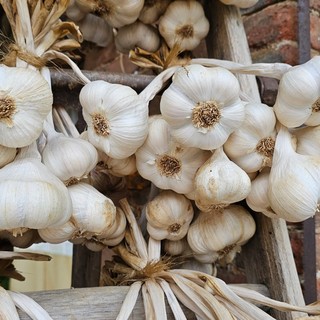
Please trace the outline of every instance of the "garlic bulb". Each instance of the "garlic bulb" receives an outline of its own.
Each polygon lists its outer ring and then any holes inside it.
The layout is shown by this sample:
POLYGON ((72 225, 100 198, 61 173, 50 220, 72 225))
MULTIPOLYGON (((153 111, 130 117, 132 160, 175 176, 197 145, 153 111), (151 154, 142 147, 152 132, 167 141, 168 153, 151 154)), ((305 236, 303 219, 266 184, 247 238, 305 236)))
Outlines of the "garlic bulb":
POLYGON ((150 25, 147 25, 139 21, 135 21, 134 23, 130 24, 118 29, 117 33, 115 37, 115 42, 116 48, 119 52, 127 54, 131 50, 137 47, 145 50, 150 52, 154 52, 159 49, 160 45, 160 37, 158 32, 156 28, 150 25))
POLYGON ((205 263, 212 263, 229 253, 232 249, 238 245, 242 245, 245 243, 254 235, 256 226, 254 220, 249 212, 244 207, 237 205, 231 205, 221 210, 213 210, 207 213, 201 212, 195 220, 191 223, 188 233, 187 238, 189 245, 194 253, 194 257, 198 260, 205 263))
POLYGON ((194 189, 194 180, 195 174, 198 169, 210 156, 210 152, 205 151, 195 148, 184 147, 174 141, 171 137, 168 123, 161 118, 157 118, 150 122, 148 137, 143 145, 135 152, 137 169, 140 175, 144 178, 150 181, 159 188, 165 190, 170 189, 178 193, 187 194, 194 189))
POLYGON ((282 218, 291 222, 301 222, 315 215, 316 212, 319 212, 320 194, 320 187, 319 183, 320 175, 320 156, 301 155, 295 152, 292 146, 290 133, 286 127, 282 126, 279 131, 277 136, 273 158, 273 162, 270 173, 269 181, 268 196, 271 207, 276 214, 278 218, 282 218))
POLYGON ((297 128, 291 131, 291 132, 297 139, 297 143, 296 152, 300 154, 309 155, 320 155, 320 125, 318 126, 317 126, 297 128))
POLYGON ((209 211, 214 208, 221 207, 243 200, 249 194, 251 186, 251 181, 246 172, 239 167, 234 162, 230 161, 224 152, 222 146, 214 151, 213 155, 198 170, 195 177, 195 202, 198 208, 203 211, 209 211))
POLYGON ((197 1, 181 1, 177 0, 170 3, 164 14, 159 18, 159 31, 162 36, 170 48, 173 48, 176 43, 182 51, 187 50, 193 50, 199 45, 201 40, 206 37, 209 30, 209 22, 204 13, 202 5, 197 1))
POLYGON ((77 184, 69 186, 68 189, 72 200, 73 210, 72 217, 75 224, 79 229, 82 234, 97 235, 107 232, 109 228, 113 225, 116 218, 116 208, 112 201, 88 184, 81 182, 77 184))
POLYGON ((249 8, 257 4, 258 0, 219 0, 223 3, 227 5, 233 5, 239 8, 249 8))
POLYGON ((125 25, 130 24, 137 20, 144 3, 144 0, 75 0, 80 9, 86 12, 90 12, 99 16, 105 20, 110 26, 117 28, 121 27, 125 25))
POLYGON ((270 173, 270 168, 268 167, 263 168, 256 178, 251 181, 251 190, 246 199, 247 204, 253 211, 260 212, 271 218, 275 218, 277 216, 270 206, 270 202, 268 196, 269 177, 270 173))
POLYGON ((173 256, 183 255, 184 256, 192 256, 192 252, 187 241, 187 238, 185 237, 179 240, 173 240, 173 241, 165 239, 163 242, 164 244, 163 248, 165 253, 166 253, 173 256))
POLYGON ((284 74, 280 80, 277 97, 274 107, 273 107, 278 120, 285 126, 289 128, 297 127, 303 124, 316 126, 320 124, 320 117, 319 113, 320 109, 320 75, 317 71, 320 66, 320 56, 315 56, 306 63, 292 67, 284 74))
POLYGON ((28 68, 8 67, 4 65, 0 65, 0 145, 13 148, 28 146, 40 136, 43 126, 43 122, 49 113, 52 107, 53 98, 50 86, 38 71, 28 68))
POLYGON ((45 132, 47 140, 44 148, 42 151, 42 160, 48 169, 67 185, 74 182, 72 181, 78 180, 87 175, 96 165, 98 161, 98 153, 95 147, 89 142, 83 139, 79 138, 68 137, 61 133, 56 132, 47 122, 45 125, 45 132))
POLYGON ((249 173, 255 172, 260 170, 266 166, 271 166, 276 134, 276 118, 272 108, 262 103, 249 103, 245 105, 245 119, 240 128, 239 128, 233 132, 223 146, 226 153, 229 158, 244 170, 249 173))
POLYGON ((189 65, 180 68, 176 71, 172 79, 172 84, 166 89, 162 95, 160 103, 161 114, 169 124, 172 131, 172 135, 180 144, 190 147, 195 147, 207 150, 216 149, 225 143, 231 133, 235 130, 240 127, 245 117, 244 105, 239 96, 240 89, 238 81, 234 75, 225 69, 219 67, 213 68, 207 68, 200 65, 189 65))
POLYGON ((172 0, 144 0, 144 5, 141 11, 139 16, 139 20, 146 24, 152 24, 156 22, 165 11, 171 1, 172 0))
POLYGON ((38 230, 38 232, 41 238, 45 241, 49 243, 55 244, 62 243, 71 239, 77 234, 78 230, 72 218, 64 224, 60 226, 56 227, 51 227, 43 229, 38 230))
POLYGON ((1 168, 7 164, 13 161, 16 155, 18 149, 14 148, 7 147, 0 145, 0 168, 1 168))
POLYGON ((70 1, 67 9, 65 12, 66 16, 73 21, 78 23, 81 20, 87 15, 87 12, 82 11, 77 4, 75 0, 71 0, 73 1, 70 1))
POLYGON ((14 161, 8 164, 0 170, 0 207, 2 208, 0 218, 0 230, 12 230, 13 234, 18 234, 27 228, 34 229, 39 229, 61 225, 68 221, 71 216, 72 210, 72 203, 67 189, 63 183, 47 169, 45 165, 41 163, 39 154, 34 143, 32 145, 21 149, 14 161))
POLYGON ((176 193, 170 190, 164 190, 152 200, 148 203, 146 207, 147 229, 150 236, 156 240, 161 240, 165 239, 172 240, 180 240, 186 235, 194 213, 191 201, 184 196, 176 193))
POLYGON ((112 27, 107 24, 106 21, 99 17, 89 13, 84 16, 84 18, 77 22, 77 23, 82 33, 84 41, 85 40, 92 42, 101 47, 107 47, 114 39, 112 27))
POLYGON ((116 84, 111 84, 101 80, 97 80, 87 84, 81 89, 79 98, 83 109, 83 116, 88 126, 88 139, 95 147, 104 152, 109 156, 116 159, 123 159, 132 155, 143 143, 148 133, 148 106, 146 102, 142 101, 135 91, 127 86, 116 84))

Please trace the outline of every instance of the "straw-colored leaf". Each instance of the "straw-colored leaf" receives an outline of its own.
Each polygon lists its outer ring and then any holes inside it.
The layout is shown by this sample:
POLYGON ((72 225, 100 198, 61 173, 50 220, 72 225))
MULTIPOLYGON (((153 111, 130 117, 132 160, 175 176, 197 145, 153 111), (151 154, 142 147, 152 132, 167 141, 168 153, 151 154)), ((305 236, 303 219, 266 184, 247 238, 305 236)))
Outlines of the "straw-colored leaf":
POLYGON ((167 318, 166 308, 165 303, 164 293, 160 286, 155 280, 150 278, 146 280, 145 285, 149 293, 152 305, 155 312, 155 320, 166 320, 167 318))
POLYGON ((8 292, 2 287, 0 285, 0 319, 3 320, 19 320, 19 316, 14 303, 8 292))
POLYGON ((160 285, 165 294, 170 307, 176 320, 187 320, 187 319, 177 299, 169 285, 165 280, 161 279, 159 279, 158 282, 160 285))
POLYGON ((30 252, 24 252, 4 251, 0 251, 0 259, 6 259, 11 260, 16 259, 40 261, 50 261, 52 258, 50 256, 43 254, 34 253, 30 252))
POLYGON ((161 254, 161 241, 153 239, 150 235, 148 242, 148 260, 149 262, 153 261, 155 262, 160 260, 161 254))
POLYGON ((117 320, 128 320, 133 310, 135 305, 142 285, 142 281, 136 281, 131 285, 127 294, 124 300, 119 313, 116 319, 117 320))
POLYGON ((145 319, 155 319, 155 312, 153 308, 153 304, 152 304, 150 295, 145 284, 145 282, 142 286, 141 290, 142 292, 142 296, 144 307, 145 315, 145 319))
POLYGON ((21 293, 10 291, 8 291, 8 292, 14 303, 18 308, 26 313, 31 319, 36 320, 53 320, 50 316, 39 304, 29 297, 21 293))

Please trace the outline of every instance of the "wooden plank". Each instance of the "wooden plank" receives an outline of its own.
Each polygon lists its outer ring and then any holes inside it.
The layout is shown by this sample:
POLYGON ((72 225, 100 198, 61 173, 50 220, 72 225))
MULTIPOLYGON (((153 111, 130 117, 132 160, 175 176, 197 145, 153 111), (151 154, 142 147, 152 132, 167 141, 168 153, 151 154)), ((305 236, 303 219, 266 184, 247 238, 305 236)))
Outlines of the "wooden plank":
MULTIPOLYGON (((249 282, 263 283, 268 287, 271 297, 277 300, 284 301, 296 305, 304 305, 304 300, 295 265, 291 246, 285 221, 280 219, 273 220, 261 214, 256 214, 257 230, 256 234, 250 242, 244 247, 243 254, 246 272, 249 282)), ((205 1, 206 11, 211 24, 210 33, 207 38, 208 56, 216 58, 230 60, 244 64, 251 64, 251 57, 241 16, 239 10, 233 6, 226 6, 218 1, 205 1)), ((242 90, 257 101, 260 101, 257 84, 253 76, 239 75, 239 79, 242 90)), ((292 312, 287 313, 272 311, 272 315, 279 320, 291 320, 304 315, 301 313, 292 312)))
MULTIPOLYGON (((123 301, 130 287, 93 287, 91 288, 83 288, 33 292, 25 293, 41 305, 49 314, 54 320, 88 320, 112 320, 116 319, 121 307, 123 301)), ((145 319, 144 309, 140 295, 133 311, 129 319, 136 320, 145 319)), ((196 319, 193 313, 189 310, 182 306, 182 308, 188 320, 194 320, 196 319)), ((30 318, 23 312, 19 311, 20 320, 30 320, 30 318)), ((174 318, 170 309, 167 304, 168 320, 173 320, 174 318)))

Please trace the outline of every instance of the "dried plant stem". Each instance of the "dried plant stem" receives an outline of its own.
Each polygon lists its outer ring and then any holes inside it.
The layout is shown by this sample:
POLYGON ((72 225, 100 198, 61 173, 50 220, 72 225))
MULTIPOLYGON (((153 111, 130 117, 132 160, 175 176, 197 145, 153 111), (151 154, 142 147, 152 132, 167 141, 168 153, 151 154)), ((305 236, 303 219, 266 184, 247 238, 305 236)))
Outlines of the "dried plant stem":
POLYGON ((161 241, 159 240, 152 239, 151 235, 148 241, 148 262, 154 261, 155 262, 160 260, 161 256, 161 241))
POLYGON ((116 320, 127 320, 130 316, 135 305, 142 285, 142 281, 136 281, 131 285, 129 290, 124 300, 121 308, 116 320))
POLYGON ((155 312, 155 320, 166 320, 167 316, 165 304, 164 293, 160 286, 155 280, 151 278, 146 280, 145 285, 149 293, 150 297, 151 303, 155 312))
POLYGON ((0 285, 0 319, 3 320, 19 320, 19 316, 18 314, 14 303, 8 292, 2 287, 0 285))
POLYGON ((52 112, 53 120, 55 125, 60 132, 67 136, 69 136, 69 134, 66 129, 63 122, 62 121, 55 107, 54 109, 53 107, 52 112))
POLYGON ((142 296, 144 305, 145 317, 147 319, 155 319, 155 312, 153 308, 153 306, 151 302, 151 298, 146 286, 145 283, 142 286, 142 296))
POLYGON ((59 107, 54 108, 57 110, 57 114, 58 114, 63 124, 67 131, 69 131, 71 137, 77 138, 80 136, 79 132, 73 122, 70 116, 64 107, 59 106, 59 107))

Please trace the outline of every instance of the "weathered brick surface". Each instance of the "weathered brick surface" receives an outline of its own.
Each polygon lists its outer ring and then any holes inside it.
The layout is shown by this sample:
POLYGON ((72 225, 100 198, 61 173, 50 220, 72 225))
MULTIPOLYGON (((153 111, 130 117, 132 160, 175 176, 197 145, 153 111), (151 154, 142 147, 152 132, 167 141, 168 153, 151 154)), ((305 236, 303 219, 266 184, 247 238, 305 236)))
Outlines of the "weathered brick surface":
MULTIPOLYGON (((311 47, 316 50, 320 51, 320 17, 318 12, 312 11, 310 15, 310 35, 311 47)), ((320 7, 320 1, 318 0, 319 5, 320 7)))
POLYGON ((283 40, 288 40, 297 41, 297 7, 296 2, 289 1, 274 4, 267 7, 260 11, 249 16, 243 17, 244 25, 246 32, 249 45, 251 48, 255 49, 267 46, 275 42, 283 40))

